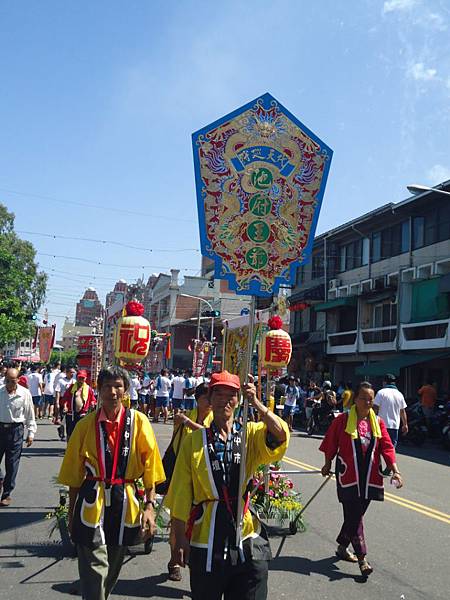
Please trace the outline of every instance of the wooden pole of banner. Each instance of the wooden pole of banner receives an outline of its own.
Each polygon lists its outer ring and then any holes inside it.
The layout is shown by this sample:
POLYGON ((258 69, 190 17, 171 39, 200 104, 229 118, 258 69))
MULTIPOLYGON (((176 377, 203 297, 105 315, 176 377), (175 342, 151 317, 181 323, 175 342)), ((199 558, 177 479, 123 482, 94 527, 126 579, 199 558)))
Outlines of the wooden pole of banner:
MULTIPOLYGON (((248 401, 245 395, 241 394, 241 403, 243 407, 242 418, 241 453, 239 476, 238 499, 236 526, 236 548, 242 548, 242 528, 244 513, 244 506, 243 489, 246 482, 246 443, 248 415, 248 401)), ((253 337, 255 321, 255 296, 252 296, 249 319, 246 364, 244 383, 248 383, 252 364, 253 346, 253 337)))
MULTIPOLYGON (((271 383, 271 369, 267 365, 266 370, 266 400, 267 406, 270 410, 271 383)), ((268 495, 269 491, 269 474, 270 466, 266 465, 263 470, 264 474, 264 486, 265 494, 268 495)))
POLYGON ((227 321, 223 321, 222 340, 222 352, 221 371, 225 370, 226 360, 227 335, 227 331, 228 329, 227 325, 227 321))

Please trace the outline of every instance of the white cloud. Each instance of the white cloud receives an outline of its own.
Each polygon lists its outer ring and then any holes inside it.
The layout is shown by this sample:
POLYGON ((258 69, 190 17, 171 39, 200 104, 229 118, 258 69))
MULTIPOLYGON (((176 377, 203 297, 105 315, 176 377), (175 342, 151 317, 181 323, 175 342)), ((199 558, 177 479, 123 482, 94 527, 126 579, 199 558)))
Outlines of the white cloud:
POLYGON ((427 179, 431 185, 435 185, 441 183, 445 181, 450 180, 450 168, 440 164, 436 164, 430 168, 427 173, 427 179))
POLYGON ((425 17, 425 20, 428 20, 429 25, 430 25, 435 29, 439 31, 444 31, 446 30, 448 26, 444 18, 441 14, 429 12, 425 17))
POLYGON ((383 7, 383 15, 388 13, 398 11, 403 11, 409 10, 416 5, 416 0, 385 0, 383 7))
POLYGON ((430 81, 434 79, 437 74, 437 70, 433 68, 426 68, 422 62, 418 62, 411 65, 408 69, 408 75, 417 81, 430 81))

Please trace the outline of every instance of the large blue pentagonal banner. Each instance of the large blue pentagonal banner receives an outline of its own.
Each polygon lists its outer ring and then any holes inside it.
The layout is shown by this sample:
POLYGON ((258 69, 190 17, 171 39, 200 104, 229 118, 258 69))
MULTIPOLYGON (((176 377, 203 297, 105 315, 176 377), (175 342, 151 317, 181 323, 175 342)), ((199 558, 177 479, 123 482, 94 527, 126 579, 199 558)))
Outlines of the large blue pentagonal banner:
POLYGON ((193 134, 194 161, 202 254, 215 261, 215 277, 227 279, 236 293, 259 296, 269 296, 277 292, 280 284, 293 284, 296 268, 309 260, 333 151, 267 92, 260 97, 193 134))

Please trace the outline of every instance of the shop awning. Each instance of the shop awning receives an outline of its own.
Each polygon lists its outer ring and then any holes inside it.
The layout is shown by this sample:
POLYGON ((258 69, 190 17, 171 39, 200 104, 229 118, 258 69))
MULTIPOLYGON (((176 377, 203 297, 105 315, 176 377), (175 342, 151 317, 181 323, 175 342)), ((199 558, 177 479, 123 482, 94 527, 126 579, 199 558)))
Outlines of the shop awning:
POLYGON ((317 312, 332 310, 341 307, 345 307, 356 306, 357 298, 353 296, 349 297, 345 297, 336 299, 326 302, 318 304, 314 306, 314 310, 317 312))
POLYGON ((401 369, 418 364, 428 362, 432 360, 450 357, 450 352, 436 354, 432 353, 416 354, 402 354, 386 360, 370 363, 365 366, 363 365, 356 368, 354 372, 358 375, 369 376, 382 376, 388 373, 399 375, 401 369))

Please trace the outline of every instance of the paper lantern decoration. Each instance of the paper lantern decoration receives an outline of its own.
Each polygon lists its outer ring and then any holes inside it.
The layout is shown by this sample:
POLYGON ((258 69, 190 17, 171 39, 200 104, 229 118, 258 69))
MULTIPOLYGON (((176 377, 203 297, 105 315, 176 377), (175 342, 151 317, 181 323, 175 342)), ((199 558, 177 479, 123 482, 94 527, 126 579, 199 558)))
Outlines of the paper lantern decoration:
POLYGON ((271 330, 264 334, 262 349, 262 365, 271 369, 285 367, 289 364, 292 353, 292 345, 290 335, 282 329, 283 322, 279 316, 274 316, 267 322, 271 330))
POLYGON ((115 331, 114 340, 114 352, 116 358, 126 363, 140 363, 147 355, 149 350, 151 331, 150 323, 142 316, 144 312, 144 306, 137 301, 130 301, 124 309, 125 315, 118 320, 115 331))

